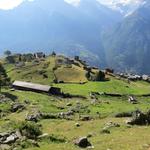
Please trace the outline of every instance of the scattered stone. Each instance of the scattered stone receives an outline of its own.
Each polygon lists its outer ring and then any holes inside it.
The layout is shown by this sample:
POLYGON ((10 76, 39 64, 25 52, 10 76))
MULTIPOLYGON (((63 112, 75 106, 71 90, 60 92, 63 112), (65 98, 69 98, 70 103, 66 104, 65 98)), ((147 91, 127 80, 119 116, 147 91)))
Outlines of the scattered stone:
POLYGON ((66 107, 67 106, 69 106, 69 107, 73 105, 71 103, 67 103, 66 107))
POLYGON ((11 135, 7 137, 5 141, 3 141, 3 144, 11 144, 15 142, 18 138, 16 134, 11 134, 11 135))
POLYGON ((135 97, 131 96, 129 96, 128 101, 129 102, 133 104, 137 104, 137 101, 135 97))
POLYGON ((22 137, 20 132, 18 131, 14 132, 8 133, 0 133, 0 145, 3 144, 13 144, 17 139, 21 139, 21 137, 22 137))
POLYGON ((11 101, 12 101, 12 100, 8 98, 4 95, 0 94, 0 103, 5 103, 11 101))
POLYGON ((80 116, 80 120, 83 121, 90 121, 92 118, 89 116, 80 116))
POLYGON ((120 124, 111 122, 109 122, 107 123, 105 129, 106 127, 109 128, 116 127, 120 127, 120 124))
POLYGON ((29 121, 38 122, 40 120, 41 116, 41 114, 37 113, 35 114, 31 114, 26 117, 26 120, 29 121))
POLYGON ((134 125, 149 125, 150 123, 150 111, 149 111, 146 113, 141 112, 141 111, 138 110, 134 112, 132 116, 132 119, 126 121, 127 124, 134 125))
POLYGON ((17 112, 18 110, 20 111, 26 108, 25 107, 23 104, 17 103, 13 103, 11 106, 11 112, 17 112))
POLYGON ((38 139, 42 139, 48 137, 50 135, 47 133, 45 133, 43 134, 39 136, 38 135, 38 139))
POLYGON ((32 114, 27 115, 26 120, 29 121, 37 122, 41 120, 42 119, 64 119, 71 120, 71 118, 70 117, 74 115, 74 112, 72 111, 67 111, 69 112, 64 112, 53 114, 55 113, 42 113, 40 112, 32 114))
POLYGON ((102 129, 101 133, 107 134, 111 134, 110 133, 109 129, 115 127, 120 127, 120 124, 111 122, 108 122, 104 128, 102 129))
POLYGON ((82 148, 85 148, 92 147, 92 144, 88 141, 87 137, 82 137, 74 141, 74 144, 82 148))
POLYGON ((78 123, 75 124, 76 127, 80 127, 80 124, 78 123))

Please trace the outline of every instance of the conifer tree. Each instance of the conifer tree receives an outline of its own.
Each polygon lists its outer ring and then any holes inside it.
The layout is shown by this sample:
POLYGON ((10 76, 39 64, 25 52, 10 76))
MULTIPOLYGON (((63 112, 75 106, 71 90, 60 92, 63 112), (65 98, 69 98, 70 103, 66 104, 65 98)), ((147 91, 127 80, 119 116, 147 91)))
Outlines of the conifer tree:
POLYGON ((1 62, 0 63, 0 93, 1 91, 2 86, 8 85, 10 80, 7 75, 6 71, 3 66, 1 62))

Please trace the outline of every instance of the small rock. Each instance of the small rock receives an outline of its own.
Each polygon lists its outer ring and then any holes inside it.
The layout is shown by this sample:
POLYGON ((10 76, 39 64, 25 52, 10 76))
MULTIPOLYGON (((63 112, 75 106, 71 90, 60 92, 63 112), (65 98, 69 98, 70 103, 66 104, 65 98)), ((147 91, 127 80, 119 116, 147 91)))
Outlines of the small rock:
POLYGON ((16 104, 12 104, 11 107, 11 112, 17 112, 18 110, 22 110, 26 107, 24 105, 19 103, 14 103, 16 104))
POLYGON ((75 124, 76 127, 80 127, 80 124, 78 123, 75 124))
POLYGON ((72 106, 72 104, 71 103, 67 103, 66 107, 67 106, 72 106))
POLYGON ((81 116, 80 120, 83 121, 90 121, 92 118, 89 116, 81 116))
POLYGON ((47 133, 45 133, 39 136, 37 137, 40 139, 48 137, 49 134, 47 133))
POLYGON ((137 104, 137 99, 136 101, 135 97, 131 96, 129 96, 128 101, 133 104, 137 104))

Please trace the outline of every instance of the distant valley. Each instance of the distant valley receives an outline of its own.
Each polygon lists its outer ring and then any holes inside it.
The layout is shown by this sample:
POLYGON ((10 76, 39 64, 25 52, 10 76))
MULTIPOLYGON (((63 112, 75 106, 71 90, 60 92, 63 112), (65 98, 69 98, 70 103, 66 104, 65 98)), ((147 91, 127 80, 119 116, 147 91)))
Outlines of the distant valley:
POLYGON ((0 40, 0 51, 1 56, 6 49, 10 50, 16 53, 25 52, 43 51, 49 53, 54 50, 58 53, 67 55, 68 56, 80 55, 82 59, 86 60, 89 64, 103 68, 106 67, 112 68, 118 71, 132 72, 142 74, 150 74, 150 71, 148 65, 148 58, 150 57, 149 42, 149 27, 150 21, 149 19, 150 9, 148 1, 139 1, 138 6, 134 5, 134 3, 126 5, 122 3, 120 5, 116 4, 122 10, 126 8, 123 13, 114 9, 107 5, 104 5, 95 0, 82 0, 78 6, 74 6, 61 0, 36 0, 32 2, 25 1, 17 7, 11 10, 0 10, 0 33, 1 31, 0 40), (132 13, 125 17, 125 12, 127 13, 130 11, 132 13))

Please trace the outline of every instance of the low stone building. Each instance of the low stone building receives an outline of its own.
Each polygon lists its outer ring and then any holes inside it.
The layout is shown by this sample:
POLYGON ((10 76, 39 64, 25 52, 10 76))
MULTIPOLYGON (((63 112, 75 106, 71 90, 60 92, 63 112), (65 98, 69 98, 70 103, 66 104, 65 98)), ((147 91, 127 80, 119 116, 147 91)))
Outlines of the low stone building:
POLYGON ((46 85, 37 84, 28 82, 16 81, 12 84, 13 88, 20 90, 29 91, 31 91, 39 93, 46 93, 54 95, 60 95, 61 93, 61 89, 59 88, 46 85))

